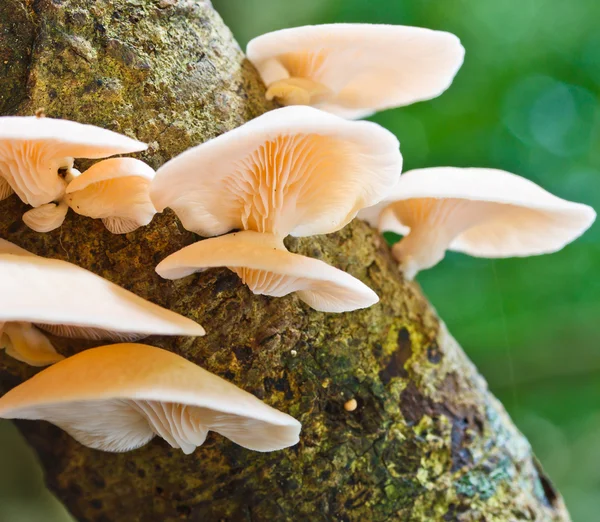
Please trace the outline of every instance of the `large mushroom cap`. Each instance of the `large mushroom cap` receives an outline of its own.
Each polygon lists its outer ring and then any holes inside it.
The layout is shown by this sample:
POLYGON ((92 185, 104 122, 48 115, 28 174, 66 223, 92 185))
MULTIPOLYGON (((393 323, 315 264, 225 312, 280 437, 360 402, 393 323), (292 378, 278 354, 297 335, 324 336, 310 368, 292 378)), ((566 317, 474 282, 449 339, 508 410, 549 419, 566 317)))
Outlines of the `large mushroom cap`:
POLYGON ((145 444, 158 434, 172 446, 189 454, 203 443, 209 430, 217 432, 243 447, 258 451, 274 451, 298 443, 301 424, 293 418, 265 404, 250 394, 173 353, 150 346, 137 344, 120 344, 86 350, 43 371, 0 398, 0 417, 10 419, 46 420, 62 428, 84 445, 100 450, 119 452, 134 449, 145 444))
POLYGON ((171 206, 187 229, 204 236, 220 235, 236 228, 286 235, 303 236, 333 232, 345 226, 361 208, 377 203, 397 181, 403 165, 398 142, 394 135, 380 126, 370 122, 351 122, 309 107, 288 107, 269 112, 229 132, 187 151, 166 163, 157 172, 151 188, 151 198, 158 212, 171 206))
POLYGON ((449 33, 415 27, 365 24, 330 24, 285 29, 262 35, 250 41, 247 47, 248 58, 257 68, 268 88, 267 97, 278 97, 284 104, 309 104, 344 117, 359 118, 383 109, 401 106, 436 97, 447 89, 463 62, 464 50, 457 37, 449 33))
POLYGON ((551 194, 532 182, 514 174, 495 169, 439 167, 415 170, 403 174, 384 207, 379 218, 379 230, 388 230, 403 234, 427 220, 439 227, 455 227, 458 232, 449 244, 450 249, 481 257, 502 257, 535 255, 558 251, 581 235, 595 221, 596 212, 587 205, 567 201, 551 194))
POLYGON ((201 241, 188 246, 169 256, 156 267, 157 274, 168 279, 177 279, 213 267, 227 267, 238 274, 254 293, 280 297, 295 292, 300 299, 316 310, 327 312, 344 312, 368 307, 378 302, 378 296, 367 286, 349 274, 333 267, 322 261, 288 252, 276 236, 249 231, 243 231, 201 241))
POLYGON ((67 262, 30 255, 21 255, 15 246, 11 253, 0 253, 0 292, 3 297, 0 303, 0 322, 24 322, 33 323, 50 332, 60 336, 99 339, 113 339, 131 338, 132 334, 155 335, 204 335, 204 329, 192 320, 154 304, 82 268, 67 262))
POLYGON ((117 133, 91 125, 82 124, 72 121, 48 118, 9 116, 0 118, 0 174, 23 201, 35 207, 60 199, 65 189, 66 182, 58 173, 59 169, 73 167, 73 158, 102 158, 122 153, 127 153, 145 150, 147 145, 117 133))
POLYGON ((142 161, 132 158, 111 158, 97 163, 71 181, 67 187, 65 200, 75 212, 89 217, 102 219, 107 228, 114 233, 127 233, 150 223, 156 211, 149 195, 150 185, 155 173, 151 167, 142 161))

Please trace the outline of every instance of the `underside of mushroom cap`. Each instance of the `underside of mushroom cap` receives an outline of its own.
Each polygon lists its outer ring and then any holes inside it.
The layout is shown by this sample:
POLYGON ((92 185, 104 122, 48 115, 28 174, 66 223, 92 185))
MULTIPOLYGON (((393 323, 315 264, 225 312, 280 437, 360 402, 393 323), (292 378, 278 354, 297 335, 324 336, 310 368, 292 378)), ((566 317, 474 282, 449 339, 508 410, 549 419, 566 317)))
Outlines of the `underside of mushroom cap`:
MULTIPOLYGON (((247 47, 248 58, 257 68, 264 82, 277 96, 291 79, 311 79, 317 85, 330 89, 330 97, 320 95, 308 104, 344 117, 362 117, 378 110, 401 106, 437 97, 448 88, 463 62, 464 50, 457 37, 449 33, 416 27, 387 25, 357 24, 326 24, 285 29, 262 35, 250 41, 247 47)), ((285 104, 285 90, 282 97, 285 104)))
POLYGON ((174 447, 180 447, 188 454, 203 442, 209 430, 216 431, 248 449, 271 451, 298 443, 301 424, 293 418, 268 406, 250 394, 173 353, 150 346, 137 344, 120 344, 86 350, 43 371, 0 398, 0 418, 10 418, 47 420, 59 426, 87 446, 107 451, 126 451, 144 445, 156 434, 162 437, 174 447))
POLYGON ((398 142, 393 134, 372 122, 351 122, 309 107, 288 107, 269 112, 225 134, 187 151, 166 163, 157 172, 151 188, 151 198, 158 212, 171 206, 187 229, 204 236, 220 235, 235 229, 241 229, 285 235, 303 236, 333 232, 345 226, 361 208, 377 203, 397 181, 403 165, 398 142))
POLYGON ((35 207, 61 199, 67 182, 59 175, 59 168, 72 169, 74 158, 100 158, 118 154, 145 150, 147 145, 117 133, 91 125, 80 124, 72 121, 48 118, 9 116, 0 118, 0 174, 23 201, 35 207))
POLYGON ((493 257, 527 256, 554 252, 559 250, 585 232, 595 220, 595 211, 589 206, 564 200, 553 195, 527 179, 504 171, 493 169, 440 167, 410 171, 402 175, 387 206, 382 202, 377 207, 384 207, 378 219, 380 231, 388 230, 405 235, 418 224, 426 220, 438 227, 458 226, 456 234, 448 249, 464 252, 472 256, 493 257))
POLYGON ((314 309, 325 312, 344 312, 368 307, 378 302, 378 297, 372 290, 359 280, 347 273, 318 260, 288 252, 278 237, 251 231, 244 231, 204 240, 188 246, 169 256, 157 266, 156 271, 162 277, 169 279, 176 279, 214 267, 227 267, 238 274, 254 293, 280 297, 293 293, 314 309))
POLYGON ((31 255, 0 254, 0 291, 4 297, 0 304, 0 321, 30 322, 50 330, 57 335, 82 338, 110 339, 121 338, 131 339, 132 334, 157 335, 205 335, 202 327, 191 320, 152 303, 84 269, 70 263, 31 255))

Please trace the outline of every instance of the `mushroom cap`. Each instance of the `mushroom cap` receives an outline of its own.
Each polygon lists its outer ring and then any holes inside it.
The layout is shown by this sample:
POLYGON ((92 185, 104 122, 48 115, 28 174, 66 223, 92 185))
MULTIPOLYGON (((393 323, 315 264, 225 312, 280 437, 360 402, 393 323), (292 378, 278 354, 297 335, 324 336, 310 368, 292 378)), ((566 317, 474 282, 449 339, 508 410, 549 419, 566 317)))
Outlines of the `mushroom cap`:
POLYGON ((199 336, 205 333, 202 327, 190 319, 154 304, 86 270, 68 262, 29 255, 19 255, 18 251, 0 254, 0 292, 3 296, 0 306, 0 321, 30 322, 42 325, 58 325, 80 329, 76 334, 69 334, 69 328, 65 328, 61 336, 84 337, 82 330, 89 329, 94 333, 91 338, 108 338, 97 335, 97 330, 127 334, 135 333, 150 335, 184 335, 199 336))
POLYGON ((99 127, 61 119, 13 116, 0 117, 0 161, 0 176, 4 177, 23 201, 35 207, 61 198, 64 192, 65 180, 58 176, 58 168, 72 167, 73 158, 101 158, 123 153, 127 153, 145 150, 148 145, 122 135, 99 127))
MULTIPOLYGON (((406 235, 411 227, 411 216, 419 215, 416 210, 404 214, 404 219, 400 217, 402 208, 408 203, 414 203, 421 199, 429 206, 428 200, 438 199, 443 206, 445 200, 461 200, 473 202, 485 202, 478 211, 471 214, 473 223, 451 242, 449 249, 481 257, 504 257, 536 255, 558 251, 584 233, 595 220, 596 214, 592 208, 586 205, 565 200, 553 195, 529 180, 508 172, 496 169, 440 167, 414 170, 404 173, 390 195, 377 207, 383 207, 379 219, 379 228, 406 235)), ((372 213, 365 212, 364 218, 373 223, 372 213)))
POLYGON ((327 312, 344 312, 369 307, 378 302, 378 297, 376 293, 355 277, 322 261, 289 252, 280 245, 280 239, 274 236, 251 231, 243 231, 201 241, 188 246, 169 256, 156 267, 157 273, 163 278, 176 279, 214 267, 221 267, 225 266, 238 273, 254 293, 279 297, 295 292, 300 299, 316 310, 327 312))
POLYGON ((463 62, 464 49, 455 35, 445 32, 410 26, 363 24, 327 24, 283 29, 260 36, 248 42, 247 56, 257 69, 266 85, 292 77, 309 78, 333 91, 332 97, 314 106, 350 119, 363 117, 379 110, 407 105, 439 96, 448 88, 463 62))
POLYGON ((151 198, 158 212, 171 206, 187 229, 203 236, 220 235, 235 229, 299 236, 330 233, 340 229, 353 219, 361 208, 373 205, 383 198, 390 187, 396 183, 401 171, 402 159, 397 138, 379 125, 369 122, 351 122, 305 105, 273 110, 233 130, 183 153, 159 167, 151 187, 151 198))
POLYGON ((150 183, 154 176, 154 170, 144 162, 133 158, 111 158, 97 163, 73 180, 67 187, 65 199, 70 207, 77 213, 93 218, 101 218, 112 233, 127 233, 150 223, 156 211, 149 195, 150 183))
POLYGON ((297 420, 267 405, 249 393, 171 352, 143 344, 118 344, 86 350, 39 373, 0 398, 0 417, 10 419, 36 419, 47 420, 61 427, 84 445, 106 451, 125 451, 145 445, 155 434, 159 434, 175 447, 181 447, 188 453, 201 444, 206 436, 206 428, 217 432, 243 447, 259 451, 273 451, 298 443, 301 425, 297 420))

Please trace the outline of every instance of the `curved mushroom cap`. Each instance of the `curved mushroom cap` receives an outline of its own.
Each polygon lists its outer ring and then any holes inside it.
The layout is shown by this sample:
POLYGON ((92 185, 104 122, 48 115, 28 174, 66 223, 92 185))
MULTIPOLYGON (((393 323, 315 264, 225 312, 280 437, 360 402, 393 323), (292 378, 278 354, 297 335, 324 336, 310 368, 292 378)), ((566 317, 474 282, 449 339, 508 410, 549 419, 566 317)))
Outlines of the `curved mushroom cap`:
POLYGON ((156 267, 157 274, 168 279, 176 279, 214 267, 227 267, 238 274, 254 293, 280 297, 295 292, 300 299, 316 310, 327 312, 344 312, 368 307, 378 302, 378 296, 366 285, 349 274, 318 260, 288 252, 278 237, 251 231, 243 231, 201 241, 188 246, 169 256, 156 267))
POLYGON ((447 227, 454 228, 456 233, 449 245, 450 249, 481 257, 503 257, 536 255, 558 251, 584 233, 595 220, 596 212, 589 206, 564 200, 551 194, 532 182, 514 174, 495 169, 439 167, 409 171, 402 175, 379 218, 379 229, 404 234, 424 221, 437 224, 440 228, 447 227))
POLYGON ((132 158, 111 158, 97 163, 71 181, 67 187, 65 199, 68 205, 77 213, 93 218, 100 218, 112 233, 127 233, 150 223, 156 211, 149 195, 150 185, 155 173, 151 167, 142 161, 132 158))
POLYGON ((27 250, 20 247, 6 240, 0 238, 0 254, 9 254, 31 256, 36 256, 27 250))
POLYGON ((136 344, 120 344, 86 350, 41 372, 0 398, 0 417, 10 419, 46 420, 62 428, 82 444, 98 450, 121 452, 141 447, 158 434, 173 447, 181 448, 187 455, 203 443, 209 430, 217 432, 243 447, 258 451, 273 451, 297 444, 302 424, 290 416, 272 408, 245 391, 173 353, 151 346, 136 344))
POLYGON ((67 262, 30 255, 20 255, 16 252, 0 254, 0 292, 3 297, 0 303, 0 322, 31 322, 59 336, 98 339, 131 339, 133 334, 156 335, 186 335, 197 336, 204 335, 204 329, 194 321, 154 304, 82 268, 67 262))
POLYGON ((54 230, 62 225, 66 217, 69 206, 62 200, 57 203, 48 203, 32 209, 24 213, 22 217, 23 221, 28 227, 37 232, 45 233, 54 230))
POLYGON ((0 117, 0 177, 4 178, 23 201, 35 207, 60 199, 64 193, 66 182, 58 173, 59 169, 73 167, 73 158, 102 158, 122 153, 127 153, 145 150, 147 145, 117 133, 98 127, 60 119, 12 116, 0 117))
POLYGON ((220 235, 237 228, 286 235, 303 236, 329 233, 340 229, 352 219, 361 208, 377 203, 396 182, 401 172, 402 159, 396 137, 379 125, 369 122, 351 122, 309 107, 288 107, 269 112, 231 131, 187 151, 166 163, 157 172, 151 188, 151 198, 159 212, 171 206, 187 229, 204 236, 220 235))
POLYGON ((277 97, 285 104, 309 104, 347 118, 364 117, 379 110, 407 105, 439 96, 448 88, 463 62, 464 49, 455 35, 445 32, 406 26, 359 24, 329 24, 285 29, 262 35, 250 41, 247 47, 247 56, 256 67, 268 88, 267 97, 277 97))

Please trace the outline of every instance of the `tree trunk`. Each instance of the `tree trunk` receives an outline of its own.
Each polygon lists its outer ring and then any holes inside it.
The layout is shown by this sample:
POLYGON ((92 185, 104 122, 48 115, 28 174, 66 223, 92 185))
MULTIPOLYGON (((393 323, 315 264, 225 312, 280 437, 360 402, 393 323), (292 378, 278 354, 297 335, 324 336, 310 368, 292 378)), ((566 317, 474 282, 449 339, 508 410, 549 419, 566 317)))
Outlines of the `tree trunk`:
MULTIPOLYGON (((70 213, 63 227, 45 235, 30 231, 21 220, 25 207, 14 195, 0 204, 0 236, 41 255, 67 260, 88 269, 152 301, 199 321, 208 330, 205 338, 153 338, 146 342, 171 349, 299 419, 304 424, 300 444, 285 451, 263 454, 247 451, 214 434, 194 454, 187 457, 158 438, 142 449, 124 454, 109 454, 85 448, 49 423, 19 421, 18 426, 41 457, 49 487, 79 521, 309 521, 458 520, 464 521, 569 520, 563 501, 540 469, 529 446, 423 296, 417 284, 404 282, 383 240, 363 222, 355 221, 337 234, 285 241, 290 250, 327 261, 361 279, 378 293, 382 302, 366 310, 337 315, 316 312, 292 296, 278 299, 254 295, 227 269, 212 270, 173 282, 159 279, 153 269, 162 258, 197 239, 183 228, 170 211, 156 216, 152 224, 128 235, 111 235, 100 222, 70 213), (359 407, 348 413, 343 405, 354 397, 359 407)), ((2 0, 0 7, 0 113, 28 115, 43 107, 48 116, 66 118, 110 128, 151 144, 141 157, 155 167, 187 148, 225 132, 273 107, 265 101, 262 83, 207 0, 2 0)), ((0 353, 0 392, 5 392, 36 371, 0 353)), ((69 355, 94 344, 53 338, 61 353, 69 355)))

